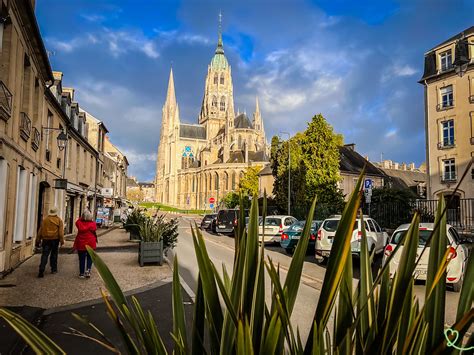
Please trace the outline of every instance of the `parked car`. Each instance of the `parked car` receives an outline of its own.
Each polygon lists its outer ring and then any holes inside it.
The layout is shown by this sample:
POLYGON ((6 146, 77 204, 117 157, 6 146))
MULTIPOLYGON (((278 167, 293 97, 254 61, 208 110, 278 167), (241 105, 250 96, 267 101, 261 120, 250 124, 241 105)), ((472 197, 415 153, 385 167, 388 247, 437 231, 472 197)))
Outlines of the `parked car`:
MULTIPOLYGON (((446 283, 451 285, 455 292, 460 292, 468 259, 468 247, 463 243, 465 239, 461 239, 455 228, 448 224, 447 227, 447 235, 451 259, 447 267, 447 274, 446 283)), ((383 263, 385 264, 388 258, 394 251, 396 247, 411 225, 405 224, 397 228, 390 239, 389 243, 385 248, 383 263)), ((426 243, 432 232, 434 227, 434 223, 420 223, 419 228, 419 243, 417 255, 421 255, 421 253, 425 247, 426 243)), ((426 280, 427 274, 429 255, 429 247, 428 246, 422 255, 420 261, 416 267, 414 274, 416 279, 421 280, 426 280)), ((399 265, 403 247, 402 245, 397 251, 390 261, 389 267, 391 276, 393 276, 399 265)))
MULTIPOLYGON (((291 226, 284 230, 281 236, 280 244, 285 250, 288 254, 292 254, 303 232, 306 221, 297 221, 291 225, 291 226)), ((308 248, 309 251, 314 251, 317 232, 322 222, 323 221, 313 220, 311 225, 308 248)))
POLYGON ((200 227, 201 230, 211 230, 212 228, 212 223, 215 218, 216 218, 217 214, 208 214, 204 216, 201 222, 200 227))
POLYGON ((297 222, 297 219, 291 216, 274 215, 276 216, 267 216, 265 219, 265 226, 263 226, 263 219, 259 221, 259 239, 260 241, 263 234, 264 242, 280 242, 281 236, 284 229, 286 229, 294 223, 297 222))
MULTIPOLYGON (((323 222, 318 232, 315 249, 315 258, 323 262, 329 257, 334 239, 341 217, 340 215, 335 215, 323 221, 323 222)), ((364 216, 365 230, 367 237, 369 252, 382 253, 389 237, 387 233, 383 231, 375 220, 367 216, 364 216)), ((355 223, 351 239, 351 250, 353 255, 360 256, 360 244, 362 236, 361 220, 358 218, 355 223)))
MULTIPOLYGON (((216 222, 216 232, 224 234, 233 234, 236 227, 237 228, 240 211, 239 209, 223 209, 218 212, 216 222)), ((247 217, 248 215, 248 210, 244 210, 244 216, 247 217)))

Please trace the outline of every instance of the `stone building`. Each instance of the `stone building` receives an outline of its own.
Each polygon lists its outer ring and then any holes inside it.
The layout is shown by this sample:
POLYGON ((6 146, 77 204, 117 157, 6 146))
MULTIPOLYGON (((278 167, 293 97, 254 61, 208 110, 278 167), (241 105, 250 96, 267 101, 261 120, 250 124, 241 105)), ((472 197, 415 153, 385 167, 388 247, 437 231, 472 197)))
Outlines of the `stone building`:
POLYGON ((175 93, 173 70, 170 74, 166 100, 162 110, 162 121, 157 160, 155 184, 156 188, 156 201, 168 205, 184 208, 206 208, 211 197, 215 199, 217 204, 226 193, 236 190, 241 177, 248 166, 259 165, 263 167, 268 164, 266 138, 262 119, 257 98, 252 120, 244 113, 235 113, 231 67, 225 57, 221 32, 219 31, 216 51, 208 67, 201 109, 197 124, 181 123, 181 119, 175 93))
MULTIPOLYGON (((425 119, 426 153, 428 184, 427 190, 428 199, 438 199, 443 196, 450 196, 453 192, 467 166, 472 160, 474 152, 474 27, 473 26, 439 44, 425 53, 424 75, 419 82, 424 86, 425 98, 425 119)), ((449 209, 455 210, 459 208, 460 199, 474 198, 474 168, 465 178, 455 196, 449 209)))

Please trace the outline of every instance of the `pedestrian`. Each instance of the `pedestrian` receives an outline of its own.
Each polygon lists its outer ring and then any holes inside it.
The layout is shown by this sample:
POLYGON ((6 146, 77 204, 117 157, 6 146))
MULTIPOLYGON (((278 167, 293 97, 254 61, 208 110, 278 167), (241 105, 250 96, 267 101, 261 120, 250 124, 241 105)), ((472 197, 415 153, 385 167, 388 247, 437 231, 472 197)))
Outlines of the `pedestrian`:
POLYGON ((93 219, 93 215, 90 211, 86 209, 83 213, 81 217, 76 221, 76 226, 78 231, 75 239, 74 246, 78 253, 79 261, 79 278, 90 278, 91 274, 92 261, 91 257, 87 251, 86 246, 88 246, 93 249, 96 249, 97 242, 96 225, 95 221, 93 219))
POLYGON ((38 277, 43 279, 45 270, 48 259, 50 256, 50 261, 51 273, 54 274, 58 272, 58 248, 64 244, 64 227, 63 222, 60 217, 56 216, 58 211, 56 207, 51 207, 47 216, 42 222, 36 238, 36 247, 41 245, 42 249, 41 261, 40 263, 38 277))

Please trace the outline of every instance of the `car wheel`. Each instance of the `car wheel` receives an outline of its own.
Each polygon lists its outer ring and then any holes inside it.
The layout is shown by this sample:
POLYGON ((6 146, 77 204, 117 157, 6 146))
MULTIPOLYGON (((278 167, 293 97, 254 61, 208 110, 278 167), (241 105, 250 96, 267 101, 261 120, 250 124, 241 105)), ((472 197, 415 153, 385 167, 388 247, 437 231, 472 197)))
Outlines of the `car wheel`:
POLYGON ((286 253, 290 255, 292 255, 294 252, 294 248, 285 248, 286 253))
POLYGON ((323 265, 327 263, 328 258, 323 256, 317 256, 316 258, 316 262, 321 265, 323 265))
POLYGON ((462 287, 463 281, 463 276, 461 273, 461 276, 457 282, 452 284, 453 290, 455 292, 460 292, 462 287))

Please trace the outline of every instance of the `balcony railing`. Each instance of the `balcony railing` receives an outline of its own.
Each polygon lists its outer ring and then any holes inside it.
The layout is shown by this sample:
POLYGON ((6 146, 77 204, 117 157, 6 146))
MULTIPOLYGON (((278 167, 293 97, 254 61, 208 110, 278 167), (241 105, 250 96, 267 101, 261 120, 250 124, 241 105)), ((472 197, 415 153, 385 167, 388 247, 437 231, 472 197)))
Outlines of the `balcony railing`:
POLYGON ((449 149, 455 147, 455 141, 453 140, 445 140, 441 142, 438 142, 438 149, 449 149))
POLYGON ((31 144, 33 150, 36 151, 39 149, 40 143, 40 133, 36 127, 33 127, 33 138, 31 144))
POLYGON ((8 121, 11 116, 12 112, 12 102, 13 96, 3 81, 0 80, 0 119, 3 119, 4 121, 8 121))
POLYGON ((450 100, 440 103, 436 106, 437 110, 437 111, 441 111, 450 109, 450 108, 454 107, 454 99, 453 99, 451 100, 450 100))
POLYGON ((32 128, 31 124, 31 120, 25 112, 21 112, 20 115, 20 135, 23 140, 28 141, 29 138, 31 134, 31 130, 32 128))
POLYGON ((441 181, 444 183, 455 182, 457 179, 456 173, 454 172, 446 173, 448 172, 446 172, 441 175, 441 181))

